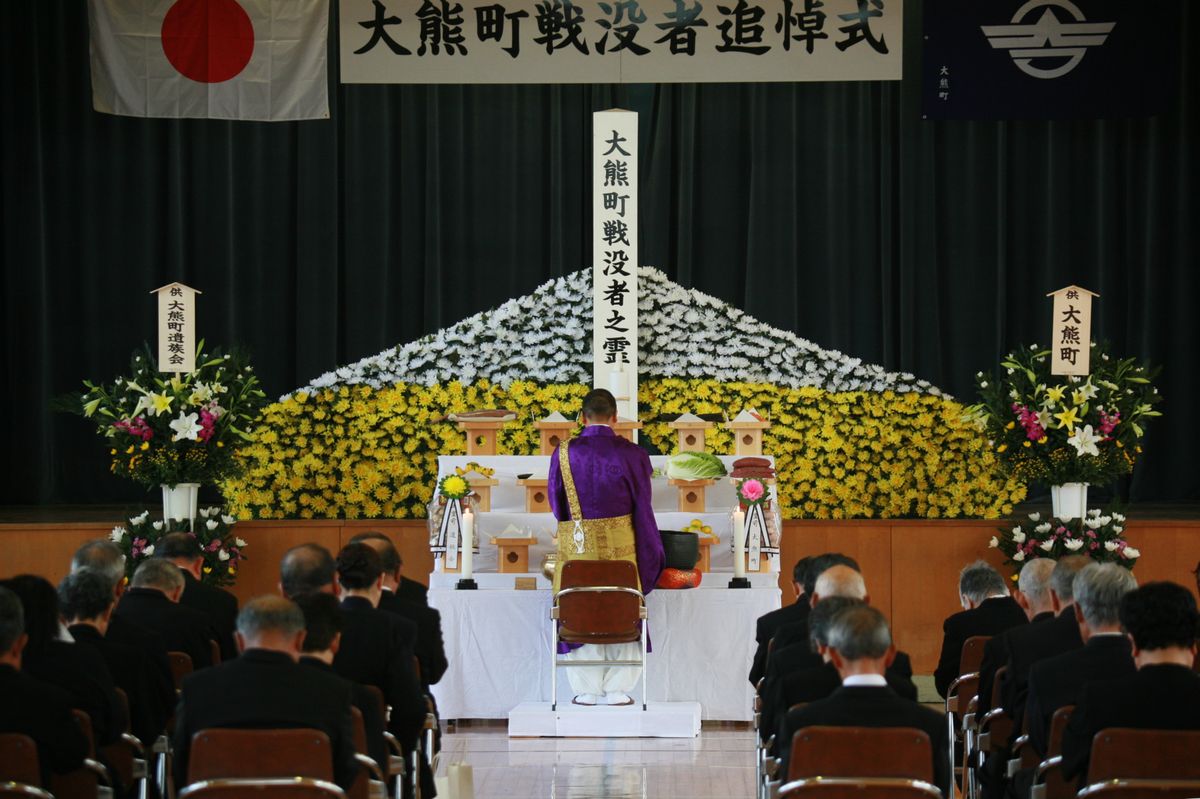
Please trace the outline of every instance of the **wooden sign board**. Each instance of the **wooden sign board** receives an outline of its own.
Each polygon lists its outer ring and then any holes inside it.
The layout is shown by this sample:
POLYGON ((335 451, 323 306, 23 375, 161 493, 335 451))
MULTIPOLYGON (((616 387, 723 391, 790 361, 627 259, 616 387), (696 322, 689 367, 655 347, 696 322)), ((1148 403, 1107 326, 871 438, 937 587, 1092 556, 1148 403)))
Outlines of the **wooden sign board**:
POLYGON ((195 332, 196 295, 203 293, 176 281, 149 293, 158 294, 158 367, 161 372, 187 373, 195 370, 196 337, 195 332))
POLYGON ((1050 343, 1051 373, 1055 375, 1087 376, 1090 371, 1091 321, 1092 299, 1100 295, 1077 286, 1071 285, 1046 295, 1053 298, 1053 317, 1050 343))

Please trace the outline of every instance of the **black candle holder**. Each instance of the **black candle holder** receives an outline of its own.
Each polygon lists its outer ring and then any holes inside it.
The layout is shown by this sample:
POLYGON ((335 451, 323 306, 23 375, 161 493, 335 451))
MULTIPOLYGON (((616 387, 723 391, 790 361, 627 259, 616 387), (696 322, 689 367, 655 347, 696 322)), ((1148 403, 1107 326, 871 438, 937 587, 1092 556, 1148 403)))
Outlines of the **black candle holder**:
POLYGON ((474 579, 467 578, 465 579, 459 579, 456 584, 456 590, 478 590, 478 585, 474 579))
POLYGON ((746 589, 751 588, 751 583, 749 579, 745 577, 733 577, 728 584, 728 588, 733 589, 746 589))

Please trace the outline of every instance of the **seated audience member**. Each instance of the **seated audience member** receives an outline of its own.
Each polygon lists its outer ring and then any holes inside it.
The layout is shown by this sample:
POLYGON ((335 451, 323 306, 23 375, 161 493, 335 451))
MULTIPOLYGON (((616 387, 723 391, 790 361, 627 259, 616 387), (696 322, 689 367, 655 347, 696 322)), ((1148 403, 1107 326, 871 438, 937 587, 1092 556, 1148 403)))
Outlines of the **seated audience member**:
POLYGON ((787 712, 781 728, 779 748, 782 758, 780 775, 786 782, 792 735, 797 731, 810 726, 901 727, 924 731, 931 741, 933 782, 947 797, 951 797, 951 772, 947 754, 946 725, 942 715, 896 694, 887 684, 885 672, 895 652, 887 622, 879 611, 864 604, 857 604, 843 609, 834 615, 829 628, 828 648, 831 660, 843 683, 828 697, 787 712))
POLYGON ((162 700, 148 671, 154 666, 135 648, 107 639, 106 634, 114 605, 114 598, 108 577, 91 569, 80 569, 65 577, 58 588, 60 613, 76 643, 93 649, 103 658, 117 686, 125 692, 128 701, 131 730, 135 737, 147 744, 153 743, 164 730, 167 719, 162 700))
POLYGON ((938 694, 945 697, 950 684, 960 675, 961 652, 966 639, 976 636, 996 636, 1014 627, 1026 624, 1028 620, 1020 605, 1013 599, 1004 578, 989 564, 983 561, 975 561, 962 569, 959 578, 959 597, 963 610, 948 617, 943 624, 943 642, 938 664, 934 673, 935 685, 938 694))
POLYGON ((24 629, 24 616, 21 601, 11 590, 0 586, 0 697, 0 733, 16 733, 29 736, 37 746, 42 785, 47 785, 51 773, 66 773, 81 767, 87 752, 87 741, 72 716, 72 698, 63 690, 22 672, 22 655, 27 639, 24 629))
POLYGON ((377 532, 369 532, 354 536, 350 543, 363 543, 374 549, 380 557, 383 569, 383 590, 380 597, 379 609, 406 619, 416 625, 417 635, 414 650, 421 667, 421 682, 424 689, 439 682, 448 665, 445 655, 440 614, 436 609, 428 607, 424 602, 414 602, 401 596, 398 590, 404 579, 401 573, 403 562, 393 542, 386 536, 377 532))
MULTIPOLYGON (((774 638, 775 643, 768 659, 763 692, 768 695, 777 690, 777 681, 784 675, 802 669, 822 665, 822 659, 812 648, 807 622, 800 624, 788 624, 781 628, 774 638), (803 632, 804 638, 795 637, 803 632)), ((854 598, 869 604, 869 598, 864 580, 856 568, 839 563, 823 570, 814 583, 810 599, 814 605, 824 598, 837 596, 854 598)))
MULTIPOLYGON (((428 711, 424 696, 415 674, 412 644, 417 629, 412 622, 378 609, 382 588, 382 564, 376 551, 365 543, 346 545, 338 554, 336 568, 342 597, 343 629, 341 645, 333 663, 334 669, 343 677, 353 682, 379 687, 391 709, 389 729, 397 738, 408 756, 415 748, 428 711)), ((433 790, 432 776, 423 761, 422 766, 423 796, 433 790)))
MULTIPOLYGON (((805 594, 811 607, 823 597, 819 593, 817 584, 821 576, 830 569, 840 567, 861 574, 861 569, 854 559, 840 553, 828 553, 815 557, 809 567, 806 577, 811 581, 805 584, 805 594)), ((796 643, 807 645, 809 641, 808 629, 804 620, 786 622, 780 626, 773 637, 772 651, 777 651, 796 643)))
POLYGON ((22 604, 27 641, 22 658, 22 669, 26 674, 65 690, 70 697, 71 706, 86 713, 91 720, 96 746, 103 746, 113 742, 125 731, 128 721, 115 690, 116 686, 112 675, 103 658, 93 648, 60 639, 60 620, 57 594, 54 586, 40 576, 22 575, 3 581, 3 585, 16 594, 22 604))
POLYGON ((176 532, 165 536, 156 543, 154 557, 169 561, 179 568, 184 579, 184 589, 179 599, 179 604, 205 614, 209 619, 216 633, 222 660, 234 659, 238 655, 234 640, 238 603, 234 595, 215 585, 209 585, 202 582, 204 559, 198 540, 192 533, 176 532))
POLYGON ((385 576, 384 590, 386 594, 392 594, 395 598, 417 605, 428 606, 427 595, 428 587, 418 581, 413 580, 401 574, 402 562, 393 542, 383 533, 372 531, 355 535, 349 543, 367 543, 373 546, 384 560, 385 576), (390 558, 383 553, 389 546, 396 555, 395 569, 390 569, 390 558), (387 576, 394 571, 394 577, 387 576))
MULTIPOLYGON (((333 668, 332 664, 340 645, 342 626, 342 613, 337 599, 330 594, 320 593, 312 593, 299 596, 294 600, 304 614, 306 634, 299 663, 326 673, 340 680, 333 668)), ((385 729, 384 709, 373 693, 363 686, 346 681, 350 687, 352 704, 359 709, 362 716, 368 751, 363 753, 371 757, 386 772, 388 765, 388 752, 384 735, 385 729)))
POLYGON ((814 559, 810 556, 799 559, 793 568, 792 586, 795 592, 795 601, 791 604, 769 612, 758 618, 756 625, 756 648, 749 675, 750 684, 757 689, 759 680, 765 675, 766 662, 770 641, 782 625, 807 621, 811 607, 806 590, 806 582, 811 587, 811 581, 807 580, 807 574, 814 559))
POLYGON ((1037 662, 1030 670, 1025 717, 1031 744, 1039 756, 1046 757, 1052 715, 1061 707, 1076 704, 1084 685, 1095 680, 1131 677, 1136 671, 1129 639, 1121 630, 1119 611, 1124 596, 1138 586, 1131 571, 1116 564, 1092 564, 1084 567, 1075 577, 1073 585, 1074 601, 1073 611, 1084 643, 1083 647, 1037 662))
MULTIPOLYGON (((174 732, 174 772, 176 789, 182 789, 187 783, 190 746, 194 734, 210 728, 246 728, 257 729, 312 728, 326 733, 332 748, 334 781, 345 790, 353 783, 358 769, 354 756, 350 685, 346 681, 298 663, 305 635, 304 617, 295 603, 279 597, 265 596, 252 600, 238 613, 236 637, 243 654, 231 661, 193 674, 184 679, 174 732)), ((230 776, 236 776, 236 764, 231 764, 230 776)))
MULTIPOLYGON (((768 733, 777 733, 784 716, 791 707, 797 704, 810 702, 830 696, 841 684, 839 674, 831 662, 828 647, 829 628, 834 616, 845 608, 865 604, 862 600, 845 597, 832 596, 821 600, 812 609, 809 619, 812 649, 825 661, 821 664, 780 676, 774 696, 764 698, 763 719, 768 733)), ((911 660, 907 654, 897 651, 884 676, 890 688, 903 698, 916 701, 918 693, 912 678, 911 660)))
POLYGON ((212 665, 212 651, 210 641, 216 641, 217 635, 209 618, 199 611, 178 604, 185 584, 180 569, 168 561, 152 558, 141 563, 135 572, 131 584, 114 611, 114 615, 158 633, 168 651, 182 652, 190 656, 195 671, 212 665))
POLYGON ((1200 615, 1193 595, 1184 587, 1168 582, 1152 582, 1128 593, 1122 598, 1119 614, 1121 625, 1132 640, 1132 652, 1137 671, 1134 675, 1118 679, 1092 681, 1084 686, 1065 733, 1063 748, 1063 774, 1068 779, 1079 777, 1081 785, 1085 784, 1093 738, 1097 732, 1110 728, 1130 728, 1168 730, 1200 730, 1200 677, 1192 671, 1200 615))

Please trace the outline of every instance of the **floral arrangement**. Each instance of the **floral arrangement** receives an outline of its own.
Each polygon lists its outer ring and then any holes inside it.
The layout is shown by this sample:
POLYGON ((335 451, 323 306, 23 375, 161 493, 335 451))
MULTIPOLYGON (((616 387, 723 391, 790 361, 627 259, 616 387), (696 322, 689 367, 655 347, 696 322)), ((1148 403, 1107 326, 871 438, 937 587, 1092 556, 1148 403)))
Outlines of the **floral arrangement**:
POLYGON ((1068 483, 1104 483, 1131 471, 1142 449, 1140 443, 1148 419, 1162 415, 1152 408, 1162 399, 1152 382, 1158 371, 1132 358, 1113 359, 1105 347, 1092 343, 1092 373, 1086 377, 1051 376, 1048 350, 1035 345, 1010 352, 1000 363, 1004 373, 976 375, 981 402, 970 410, 984 429, 1004 467, 1021 482, 1041 481, 1053 485, 1068 483))
POLYGON ((769 493, 762 481, 756 478, 747 478, 739 481, 736 485, 736 493, 740 504, 748 508, 766 502, 769 498, 769 493))
POLYGON ((201 579, 204 583, 219 586, 233 585, 242 561, 247 560, 243 551, 248 543, 232 533, 232 529, 237 521, 236 517, 223 513, 221 508, 211 507, 198 510, 199 517, 190 523, 185 520, 151 521, 149 510, 129 519, 127 523, 113 528, 109 538, 124 551, 127 577, 131 577, 139 564, 153 555, 156 543, 164 536, 173 532, 188 532, 197 538, 204 561, 201 579))
POLYGON ((1058 559, 1067 555, 1080 554, 1087 555, 1099 562, 1114 562, 1131 569, 1142 554, 1122 537, 1126 517, 1118 512, 1090 509, 1084 517, 1068 520, 1049 517, 1043 520, 1039 513, 1029 514, 1028 521, 1013 526, 1000 528, 1000 535, 992 537, 989 546, 998 549, 1007 556, 1007 561, 1018 573, 1026 560, 1036 558, 1058 559))
POLYGON ((195 371, 172 376, 160 373, 148 343, 131 358, 131 375, 105 385, 84 381, 85 391, 56 402, 56 408, 78 413, 95 422, 97 430, 110 446, 112 472, 148 486, 193 483, 211 484, 230 478, 241 468, 236 454, 241 445, 252 440, 251 432, 266 401, 258 380, 242 353, 223 354, 219 349, 206 355, 202 340, 197 348, 195 371))
POLYGON ((438 486, 438 491, 439 495, 451 501, 461 500, 468 496, 471 492, 471 487, 469 481, 460 474, 452 474, 443 477, 438 486))

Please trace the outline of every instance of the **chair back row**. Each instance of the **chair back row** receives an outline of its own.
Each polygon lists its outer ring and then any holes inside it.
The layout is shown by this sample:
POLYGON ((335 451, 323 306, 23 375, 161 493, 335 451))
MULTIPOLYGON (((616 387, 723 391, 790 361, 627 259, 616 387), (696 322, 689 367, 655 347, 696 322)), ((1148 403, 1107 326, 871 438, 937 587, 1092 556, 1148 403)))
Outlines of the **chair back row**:
MULTIPOLYGON (((569 643, 609 644, 635 642, 641 638, 639 625, 643 600, 637 593, 616 591, 564 593, 557 597, 558 617, 561 624, 559 639, 569 643)), ((568 561, 561 565, 560 586, 562 590, 589 587, 615 587, 632 589, 636 592, 639 584, 636 565, 629 561, 580 559, 568 561)))
POLYGON ((793 735, 787 780, 792 781, 810 777, 897 778, 932 782, 932 744, 926 732, 909 728, 880 728, 812 726, 800 729, 793 735))

